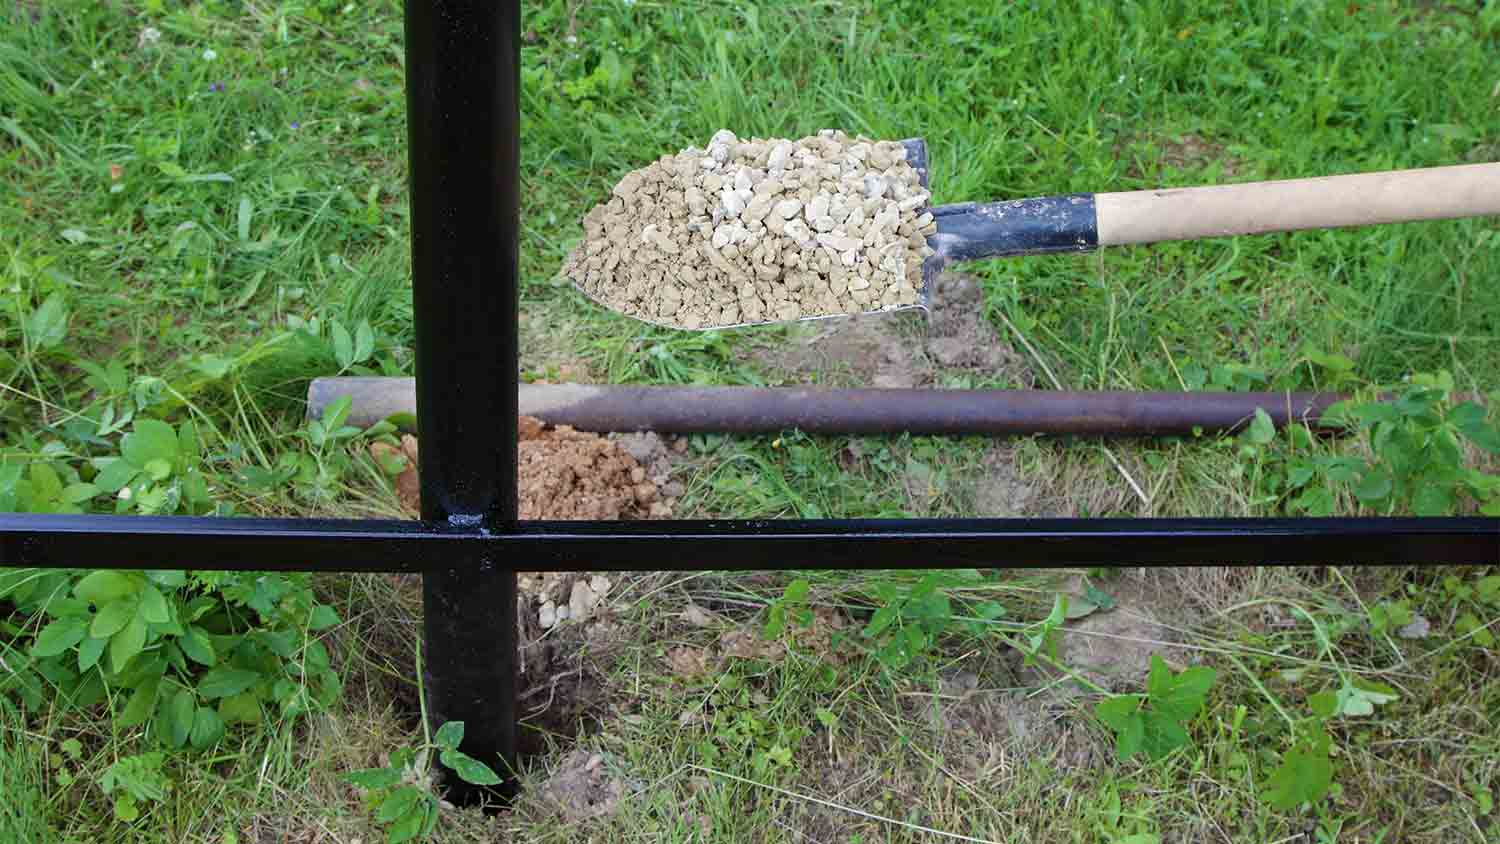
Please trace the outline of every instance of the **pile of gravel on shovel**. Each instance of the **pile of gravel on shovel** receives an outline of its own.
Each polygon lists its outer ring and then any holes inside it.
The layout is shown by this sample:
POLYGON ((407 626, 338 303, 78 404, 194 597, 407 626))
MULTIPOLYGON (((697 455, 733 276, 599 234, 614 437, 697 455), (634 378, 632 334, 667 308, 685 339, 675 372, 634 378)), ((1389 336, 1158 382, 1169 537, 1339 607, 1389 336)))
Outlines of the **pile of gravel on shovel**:
POLYGON ((703 150, 691 147, 626 175, 612 191, 612 197, 584 216, 585 238, 565 262, 562 272, 589 295, 613 309, 655 324, 691 329, 844 314, 912 305, 918 302, 923 260, 932 253, 925 239, 937 230, 931 214, 924 212, 930 198, 899 141, 876 141, 829 129, 799 140, 741 138, 721 129, 703 150))

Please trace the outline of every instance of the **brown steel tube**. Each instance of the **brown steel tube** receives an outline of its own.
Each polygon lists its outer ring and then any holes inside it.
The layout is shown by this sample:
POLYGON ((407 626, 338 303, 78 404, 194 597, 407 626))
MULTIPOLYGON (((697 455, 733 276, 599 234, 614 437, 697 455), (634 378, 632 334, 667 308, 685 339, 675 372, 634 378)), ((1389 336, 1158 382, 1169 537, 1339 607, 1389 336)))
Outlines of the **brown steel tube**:
MULTIPOLYGON (((1162 436, 1231 431, 1243 426, 1261 407, 1279 427, 1290 419, 1316 425, 1322 411, 1345 396, 1329 393, 1099 392, 785 388, 521 384, 519 396, 520 413, 556 425, 597 432, 654 431, 664 433, 771 433, 794 429, 817 434, 1021 435, 1162 436)), ((346 394, 353 398, 350 424, 368 425, 396 413, 411 413, 415 406, 414 385, 410 378, 316 378, 309 388, 309 414, 318 416, 331 401, 346 394)))

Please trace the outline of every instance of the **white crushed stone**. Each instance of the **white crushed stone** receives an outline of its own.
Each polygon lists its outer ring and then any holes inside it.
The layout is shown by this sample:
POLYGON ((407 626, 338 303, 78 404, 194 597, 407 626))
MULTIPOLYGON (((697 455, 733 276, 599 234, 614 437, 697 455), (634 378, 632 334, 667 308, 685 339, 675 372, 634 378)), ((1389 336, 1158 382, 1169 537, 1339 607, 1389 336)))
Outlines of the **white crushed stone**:
POLYGON ((584 216, 585 238, 564 263, 563 274, 610 308, 654 323, 689 329, 865 312, 917 304, 924 259, 933 253, 926 239, 937 230, 932 215, 924 211, 930 199, 900 142, 874 140, 829 129, 799 140, 740 138, 726 129, 712 135, 706 150, 691 147, 626 175, 612 191, 612 197, 584 216))

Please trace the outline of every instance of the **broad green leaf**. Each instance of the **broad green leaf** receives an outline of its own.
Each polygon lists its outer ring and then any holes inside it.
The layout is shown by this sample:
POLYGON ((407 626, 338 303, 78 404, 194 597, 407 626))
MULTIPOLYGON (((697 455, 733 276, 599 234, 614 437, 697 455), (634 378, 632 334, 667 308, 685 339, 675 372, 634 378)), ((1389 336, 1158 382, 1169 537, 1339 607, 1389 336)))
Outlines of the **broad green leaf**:
POLYGON ((388 829, 387 836, 388 844, 397 844, 415 839, 421 832, 424 825, 432 812, 425 799, 410 808, 406 813, 398 817, 388 829))
POLYGON ((1454 624, 1454 632, 1459 636, 1468 636, 1478 646, 1487 648, 1494 643, 1494 637, 1490 630, 1483 624, 1474 612, 1463 612, 1454 624))
POLYGON ((358 363, 368 360, 374 351, 374 340, 373 331, 368 320, 361 320, 356 329, 354 340, 353 362, 358 363))
POLYGON ((178 639, 178 644, 186 656, 201 665, 212 667, 218 662, 210 637, 202 628, 195 626, 190 626, 184 635, 178 639))
POLYGON ((106 639, 86 639, 79 645, 78 656, 78 666, 80 672, 86 672, 96 666, 108 643, 106 639))
POLYGON ((1324 718, 1332 718, 1339 712, 1339 696, 1334 692, 1326 691, 1309 696, 1308 703, 1310 708, 1317 717, 1324 718))
POLYGON ((171 425, 159 420, 151 419, 137 419, 133 424, 131 433, 121 439, 121 455, 135 466, 143 468, 153 460, 173 461, 179 455, 177 436, 171 425))
POLYGON ((138 617, 133 617, 126 626, 110 638, 109 651, 112 670, 117 673, 123 670, 129 661, 143 650, 148 633, 146 623, 138 617))
MULTIPOLYGON (((187 661, 179 646, 172 639, 168 639, 163 642, 162 652, 169 665, 185 675, 190 671, 187 661)), ((180 632, 172 635, 181 636, 180 632)))
POLYGON ((326 431, 333 432, 343 427, 352 408, 352 396, 346 394, 338 397, 328 405, 324 412, 321 421, 326 431))
POLYGON ((1348 682, 1338 692, 1338 711, 1342 715, 1350 715, 1357 718, 1363 715, 1373 715, 1377 706, 1383 706, 1399 697, 1396 690, 1381 682, 1365 681, 1365 679, 1348 682))
POLYGON ((1113 608, 1115 604, 1115 599, 1111 596, 1092 584, 1088 584, 1085 589, 1084 598, 1090 603, 1103 610, 1108 610, 1113 608))
POLYGON ((139 601, 132 595, 104 604, 95 616, 89 631, 91 638, 109 638, 121 630, 136 617, 139 601))
POLYGON ((414 785, 405 785, 389 793, 382 802, 376 814, 376 821, 382 823, 389 823, 406 814, 425 794, 414 785))
POLYGON ((806 579, 798 578, 789 583, 785 589, 784 594, 784 600, 790 603, 801 603, 807 600, 810 590, 810 583, 806 579))
POLYGON ((204 698, 209 700, 229 697, 239 694, 254 685, 262 676, 256 672, 224 666, 212 669, 201 677, 198 684, 198 691, 204 698))
POLYGON ((32 345, 39 348, 50 348, 58 345, 66 338, 69 314, 65 298, 61 292, 54 292, 38 307, 31 311, 24 323, 25 328, 32 345))
MULTIPOLYGON (((44 608, 45 613, 55 619, 74 617, 87 624, 90 613, 90 607, 89 602, 74 598, 57 597, 48 601, 44 608)), ((18 593, 13 593, 8 596, 15 600, 19 600, 23 597, 18 593)), ((0 585, 0 597, 6 597, 5 587, 0 585)), ((23 574, 25 570, 12 570, 23 574)), ((2 584, 4 578, 0 578, 2 584)))
POLYGON ((1054 596, 1054 604, 1048 616, 1041 623, 1043 627, 1050 628, 1055 628, 1063 624, 1066 619, 1068 600, 1065 595, 1059 593, 1054 596))
POLYGON ((1475 594, 1482 600, 1488 603, 1494 603, 1500 600, 1500 575, 1490 575, 1477 581, 1475 585, 1475 594))
POLYGON ((1308 489, 1291 502, 1295 510, 1312 517, 1324 517, 1332 514, 1336 505, 1333 495, 1326 488, 1319 486, 1308 489))
POLYGON ((308 625, 309 630, 320 631, 337 625, 340 621, 337 611, 331 606, 324 604, 318 604, 313 608, 308 625))
POLYGON ((196 708, 193 693, 187 689, 182 689, 172 696, 163 711, 164 722, 161 726, 165 729, 172 747, 179 748, 187 744, 194 724, 196 708))
POLYGON ((1181 722, 1193 718, 1201 710, 1216 679, 1216 672, 1209 668, 1200 666, 1186 669, 1165 683, 1159 693, 1154 688, 1151 693, 1151 705, 1153 709, 1181 722))
POLYGON ((359 788, 368 789, 379 789, 392 787, 401 782, 401 771, 388 768, 370 768, 347 773, 341 778, 359 788))
POLYGON ((1464 402, 1455 406, 1448 412, 1447 420, 1462 432, 1484 424, 1487 416, 1485 409, 1481 406, 1473 402, 1464 402))
POLYGON ((456 750, 462 742, 464 734, 464 721, 451 721, 443 724, 437 731, 434 738, 434 743, 440 748, 447 750, 456 750))
POLYGON ((784 602, 776 601, 769 606, 767 612, 767 619, 762 632, 763 637, 767 639, 775 639, 781 636, 785 629, 786 610, 784 602))
POLYGON ((1451 515, 1455 500, 1453 487, 1428 480, 1414 494, 1412 500, 1412 512, 1418 516, 1438 516, 1451 515))
POLYGON ((1308 358, 1312 363, 1335 372, 1351 372, 1355 366, 1355 362, 1342 354, 1334 353, 1328 353, 1317 350, 1310 349, 1305 352, 1308 358))
POLYGON ((216 380, 223 379, 231 370, 236 362, 232 359, 212 354, 202 354, 189 360, 189 366, 211 379, 216 380))
POLYGON ((1148 755, 1154 760, 1158 761, 1174 750, 1187 745, 1190 737, 1176 719, 1160 711, 1150 711, 1144 714, 1144 734, 1143 745, 1148 755))
POLYGON ((89 500, 98 495, 100 491, 99 487, 91 483, 72 483, 61 490, 61 499, 65 502, 71 504, 80 504, 89 500))
POLYGON ((1352 483, 1358 477, 1360 468, 1362 464, 1354 458, 1336 457, 1318 461, 1324 466, 1328 479, 1336 483, 1352 483))
POLYGON ((1270 444, 1275 438, 1275 425, 1268 413, 1263 408, 1255 408, 1254 416, 1247 430, 1247 438, 1253 443, 1261 445, 1270 444))
POLYGON ((37 636, 31 650, 33 656, 44 658, 58 655, 84 640, 87 631, 84 619, 73 617, 53 621, 43 628, 37 636))
POLYGON ((1371 469, 1365 473, 1361 481, 1354 491, 1355 496, 1362 501, 1371 502, 1382 500, 1389 495, 1393 487, 1392 477, 1387 471, 1380 469, 1371 469))
POLYGON ((867 637, 877 636, 894 622, 898 616, 899 606, 894 604, 888 604, 879 608, 872 616, 863 633, 867 637))
POLYGON ((1284 754, 1280 764, 1270 776, 1261 797, 1279 811, 1290 811, 1304 803, 1317 801, 1327 794, 1332 778, 1332 763, 1327 754, 1328 740, 1326 736, 1319 740, 1298 746, 1284 754))
POLYGON ((134 477, 140 472, 141 468, 122 458, 115 458, 104 464, 95 478, 95 483, 102 492, 112 494, 127 486, 134 477))
POLYGON ((1070 620, 1075 620, 1090 615, 1099 609, 1098 605, 1086 599, 1076 597, 1070 600, 1066 616, 1070 620))
POLYGON ((139 610, 141 617, 147 622, 153 624, 167 624, 171 618, 170 611, 166 599, 159 590, 149 584, 144 587, 141 596, 139 610))
POLYGON ((34 500, 51 502, 61 499, 64 487, 61 480, 52 466, 44 462, 39 462, 30 464, 29 475, 32 485, 34 500))
POLYGON ((1117 729, 1121 727, 1135 714, 1141 709, 1142 698, 1138 695, 1118 695, 1106 699, 1096 704, 1095 711, 1098 718, 1106 725, 1117 729))
POLYGON ((1141 708, 1142 698, 1137 695, 1123 695, 1106 699, 1095 706, 1096 716, 1116 733, 1117 758, 1123 761, 1138 752, 1143 745, 1145 737, 1145 715, 1141 708))
POLYGON ((355 363, 354 356, 353 341, 347 329, 339 321, 335 320, 330 323, 331 338, 336 361, 341 371, 347 369, 355 363))
POLYGON ((196 709, 190 734, 190 742, 193 747, 201 750, 211 746, 223 736, 224 730, 224 724, 215 711, 210 708, 201 706, 196 709))
POLYGON ((1117 759, 1122 761, 1128 759, 1140 750, 1145 745, 1146 725, 1145 713, 1138 711, 1129 719, 1125 723, 1123 729, 1118 732, 1117 739, 1117 759))
POLYGON ((189 419, 181 423, 178 427, 178 446, 179 454, 196 460, 202 456, 202 443, 195 423, 189 419))
POLYGON ((252 692, 245 692, 224 698, 219 703, 218 714, 227 723, 236 723, 255 724, 260 722, 262 714, 258 698, 252 692))
POLYGON ((158 458, 149 461, 142 467, 146 474, 154 481, 160 481, 164 480, 170 476, 172 472, 172 464, 169 460, 158 458))
POLYGON ((990 621, 1004 617, 1007 613, 1006 608, 1000 602, 992 600, 987 600, 977 604, 973 607, 974 613, 977 618, 987 621, 990 621))
POLYGON ((471 784, 478 785, 494 785, 500 783, 500 778, 489 766, 456 750, 444 750, 440 755, 440 762, 456 772, 461 779, 471 784))
POLYGON ((1399 410, 1391 404, 1383 402, 1372 402, 1350 407, 1348 414, 1367 426, 1379 422, 1397 422, 1402 418, 1399 410))
POLYGON ((1297 489, 1302 487, 1315 476, 1315 468, 1310 465, 1300 465, 1292 468, 1288 471, 1287 478, 1287 485, 1289 489, 1297 489))
POLYGON ((1150 665, 1147 684, 1147 696, 1154 704, 1157 700, 1166 698, 1172 692, 1173 682, 1173 676, 1170 670, 1158 654, 1153 653, 1150 658, 1150 665))
POLYGON ((155 707, 162 679, 160 673, 147 678, 135 690, 117 722, 119 726, 126 727, 134 726, 144 723, 155 707))
POLYGON ((904 636, 909 653, 914 656, 925 648, 928 644, 928 640, 926 635, 922 629, 916 626, 906 626, 902 632, 904 636))

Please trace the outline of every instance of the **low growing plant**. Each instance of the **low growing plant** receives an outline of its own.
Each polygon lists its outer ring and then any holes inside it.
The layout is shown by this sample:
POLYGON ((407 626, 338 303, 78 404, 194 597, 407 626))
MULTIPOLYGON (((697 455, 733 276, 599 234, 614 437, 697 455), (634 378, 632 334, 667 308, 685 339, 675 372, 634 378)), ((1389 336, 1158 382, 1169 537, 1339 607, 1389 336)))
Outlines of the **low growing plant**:
POLYGON ((1116 734, 1117 758, 1123 761, 1143 750, 1153 760, 1160 760, 1176 749, 1188 744, 1189 737, 1184 725, 1200 712, 1217 677, 1213 669, 1201 666, 1188 668, 1174 676, 1160 656, 1152 654, 1146 693, 1111 696, 1095 706, 1096 716, 1116 734))
MULTIPOLYGON (((10 604, 11 613, 0 616, 0 655, 9 670, 0 675, 0 691, 34 709, 59 696, 78 708, 107 703, 117 727, 143 729, 148 738, 163 747, 205 749, 215 744, 231 724, 259 724, 269 707, 288 718, 328 705, 340 695, 340 682, 318 634, 340 623, 337 611, 315 599, 309 574, 293 573, 160 570, 151 571, 0 569, 0 606, 10 604)), ((300 433, 308 448, 283 455, 289 470, 284 477, 258 466, 230 467, 233 444, 214 443, 190 420, 175 424, 139 415, 150 401, 129 403, 130 429, 115 441, 99 436, 99 431, 118 431, 114 419, 73 437, 77 451, 58 439, 0 452, 0 512, 231 515, 227 492, 272 478, 286 484, 303 475, 311 486, 330 489, 350 460, 344 445, 357 436, 385 434, 383 429, 360 430, 347 425, 348 401, 337 402, 300 433)), ((100 384, 124 379, 107 368, 95 367, 100 384)))
POLYGON ((464 734, 464 722, 445 722, 434 735, 427 737, 424 717, 424 742, 416 747, 403 747, 391 752, 387 766, 350 772, 343 779, 364 791, 365 800, 377 823, 386 829, 388 842, 394 844, 430 835, 438 820, 441 803, 434 789, 432 758, 435 753, 439 763, 455 772, 463 781, 480 786, 497 785, 502 781, 490 767, 458 750, 464 734))
POLYGON ((1322 421, 1344 428, 1345 433, 1364 444, 1369 456, 1315 449, 1315 438, 1305 425, 1290 425, 1279 436, 1269 415, 1259 409, 1242 436, 1241 458, 1252 465, 1251 472, 1264 502, 1291 515, 1330 516, 1354 504, 1381 515, 1410 513, 1421 516, 1450 515, 1468 504, 1486 515, 1500 515, 1500 477, 1469 465, 1464 453, 1465 445, 1492 454, 1500 454, 1500 430, 1479 403, 1457 399, 1450 373, 1415 374, 1405 383, 1390 390, 1386 400, 1352 400, 1330 407, 1322 421), (1270 447, 1280 439, 1285 448, 1273 451, 1270 447))

